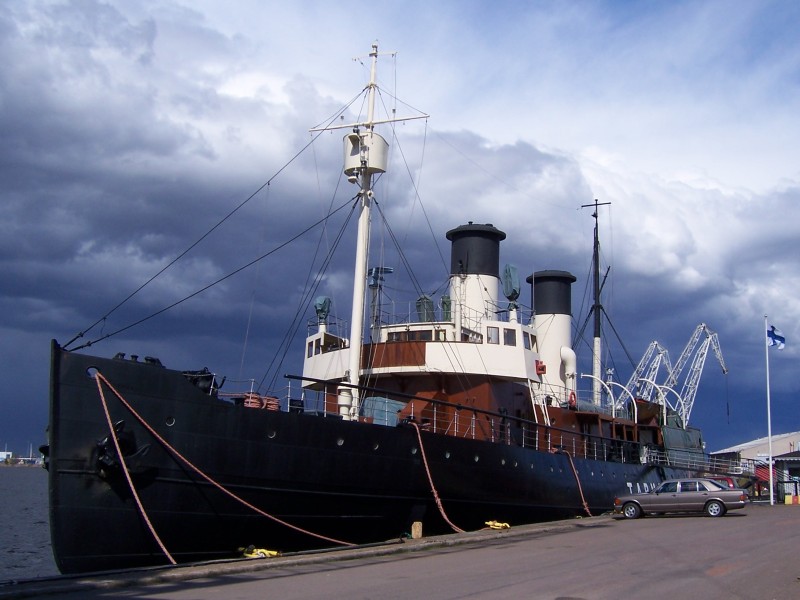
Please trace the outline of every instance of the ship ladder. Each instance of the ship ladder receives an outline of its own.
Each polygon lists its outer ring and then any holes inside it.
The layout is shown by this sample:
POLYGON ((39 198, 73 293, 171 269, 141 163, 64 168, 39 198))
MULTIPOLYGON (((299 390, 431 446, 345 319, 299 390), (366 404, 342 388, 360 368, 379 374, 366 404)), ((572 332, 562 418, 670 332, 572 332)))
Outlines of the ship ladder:
POLYGON ((530 396, 534 410, 534 419, 537 424, 538 422, 538 416, 534 407, 539 406, 543 415, 544 424, 549 427, 551 423, 549 416, 546 399, 539 396, 534 388, 535 381, 528 379, 528 384, 530 396))

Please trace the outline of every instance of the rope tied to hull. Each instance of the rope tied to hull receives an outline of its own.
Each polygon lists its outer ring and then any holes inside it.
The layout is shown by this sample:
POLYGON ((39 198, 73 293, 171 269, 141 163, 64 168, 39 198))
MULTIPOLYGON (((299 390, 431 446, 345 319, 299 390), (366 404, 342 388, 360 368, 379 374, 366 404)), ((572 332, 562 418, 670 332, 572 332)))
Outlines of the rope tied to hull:
MULTIPOLYGON (((150 532, 156 542, 172 566, 177 564, 159 536, 148 516, 134 485, 126 462, 119 443, 117 432, 113 424, 102 387, 101 381, 108 383, 98 372, 95 377, 105 417, 110 430, 114 446, 121 464, 123 472, 138 509, 150 532)), ((109 388, 113 389, 109 384, 109 388)))
POLYGON ((568 451, 562 449, 555 452, 562 453, 566 455, 568 459, 577 484, 578 489, 583 507, 586 513, 589 517, 593 516, 590 511, 588 504, 585 498, 579 476, 578 474, 571 455, 568 451))
MULTIPOLYGON (((229 490, 205 473, 190 461, 171 445, 147 423, 145 419, 138 413, 100 372, 96 371, 95 376, 108 423, 112 431, 116 448, 122 462, 123 469, 143 514, 144 510, 139 501, 120 450, 102 389, 101 382, 105 384, 114 394, 120 402, 158 442, 176 458, 187 466, 203 479, 223 493, 256 513, 290 529, 322 540, 345 546, 354 546, 354 544, 312 532, 287 522, 260 509, 229 490)), ((176 564, 161 543, 152 525, 151 531, 172 563, 176 564)))
POLYGON ((420 447, 420 451, 422 456, 423 462, 429 483, 437 506, 442 517, 449 526, 457 533, 462 533, 466 532, 451 522, 445 511, 437 490, 434 484, 425 452, 420 428, 416 422, 410 421, 416 431, 420 447))

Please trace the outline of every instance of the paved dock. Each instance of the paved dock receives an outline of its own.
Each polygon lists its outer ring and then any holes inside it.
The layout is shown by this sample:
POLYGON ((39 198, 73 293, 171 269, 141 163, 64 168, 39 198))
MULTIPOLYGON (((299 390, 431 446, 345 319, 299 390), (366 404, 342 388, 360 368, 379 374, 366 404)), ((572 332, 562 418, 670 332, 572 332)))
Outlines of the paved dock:
POLYGON ((41 579, 0 586, 0 599, 32 597, 77 599, 158 599, 279 598, 283 600, 345 598, 415 599, 478 598, 613 599, 646 597, 650 600, 682 598, 769 599, 800 598, 800 506, 752 505, 718 519, 701 516, 652 517, 631 521, 605 516, 518 527, 503 531, 483 531, 323 553, 130 571, 104 575, 41 579))

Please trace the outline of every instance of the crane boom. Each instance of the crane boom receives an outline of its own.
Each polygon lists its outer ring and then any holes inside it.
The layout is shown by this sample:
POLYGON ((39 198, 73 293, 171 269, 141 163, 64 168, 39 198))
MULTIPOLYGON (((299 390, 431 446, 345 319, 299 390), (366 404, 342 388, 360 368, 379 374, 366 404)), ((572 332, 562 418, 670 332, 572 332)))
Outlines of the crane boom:
POLYGON ((688 423, 691 414, 704 364, 707 357, 709 347, 713 348, 722 370, 722 374, 727 374, 728 370, 725 364, 722 354, 717 334, 706 327, 703 328, 707 336, 703 342, 695 355, 689 372, 680 392, 681 404, 679 408, 684 426, 688 423))
MULTIPOLYGON (((625 387, 632 395, 650 401, 655 387, 666 389, 677 395, 677 401, 674 406, 669 402, 670 407, 679 413, 684 429, 688 423, 694 403, 700 379, 710 346, 713 350, 724 374, 728 373, 717 336, 704 322, 696 327, 674 366, 670 362, 668 351, 657 341, 651 342, 625 387), (679 393, 674 389, 687 363, 691 365, 679 393), (663 364, 667 374, 663 384, 655 384, 658 373, 663 364)), ((620 408, 624 405, 625 399, 621 397, 615 407, 620 408)))
MULTIPOLYGON (((653 391, 653 386, 650 382, 655 381, 658 373, 662 364, 664 365, 668 374, 673 370, 670 361, 668 351, 658 341, 654 340, 650 344, 638 364, 634 372, 626 385, 626 389, 635 397, 644 399, 650 401, 653 391)), ((617 404, 617 408, 621 408, 627 398, 621 397, 617 404)))

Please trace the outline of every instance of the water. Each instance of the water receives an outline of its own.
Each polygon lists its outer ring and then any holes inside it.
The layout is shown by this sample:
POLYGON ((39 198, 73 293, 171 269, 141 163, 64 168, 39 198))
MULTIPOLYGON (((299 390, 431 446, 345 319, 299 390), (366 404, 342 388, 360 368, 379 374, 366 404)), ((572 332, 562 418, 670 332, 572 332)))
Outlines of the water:
POLYGON ((53 558, 50 540, 48 516, 47 481, 47 472, 40 466, 23 467, 15 466, 0 466, 0 581, 24 579, 46 576, 58 575, 58 571, 53 558))

